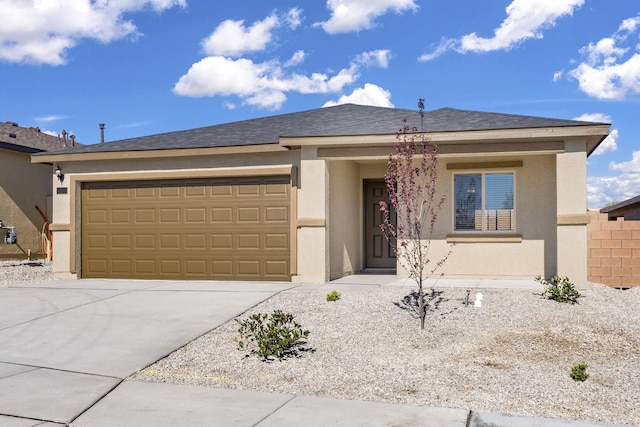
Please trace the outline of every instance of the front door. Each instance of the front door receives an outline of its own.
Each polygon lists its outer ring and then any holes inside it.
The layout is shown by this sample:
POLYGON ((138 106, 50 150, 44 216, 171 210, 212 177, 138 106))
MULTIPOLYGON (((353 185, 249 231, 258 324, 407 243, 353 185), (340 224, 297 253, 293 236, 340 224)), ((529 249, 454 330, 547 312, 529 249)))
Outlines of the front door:
MULTIPOLYGON (((382 200, 389 204, 389 198, 387 188, 385 182, 381 180, 368 180, 364 182, 365 204, 365 238, 366 268, 396 269, 396 258, 392 247, 380 228, 380 224, 384 221, 384 216, 380 209, 379 204, 382 200)), ((395 224, 396 218, 395 213, 393 213, 391 219, 395 224)))

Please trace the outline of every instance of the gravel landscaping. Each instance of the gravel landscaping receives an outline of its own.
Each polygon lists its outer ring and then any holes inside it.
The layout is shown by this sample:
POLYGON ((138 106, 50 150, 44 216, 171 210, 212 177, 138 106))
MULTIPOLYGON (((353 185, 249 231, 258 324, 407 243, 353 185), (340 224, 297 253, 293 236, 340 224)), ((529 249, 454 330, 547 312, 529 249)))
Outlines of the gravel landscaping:
POLYGON ((9 261, 0 261, 0 288, 13 287, 18 287, 27 284, 46 281, 53 280, 52 273, 52 266, 51 262, 43 260, 13 260, 9 261))
POLYGON ((372 292, 347 292, 336 302, 326 302, 326 293, 298 290, 280 293, 240 317, 244 320, 251 313, 271 313, 275 308, 294 314, 297 321, 310 332, 306 351, 283 361, 263 362, 256 356, 237 349, 238 323, 230 321, 133 376, 133 380, 196 385, 210 387, 250 389, 331 397, 457 408, 606 423, 640 424, 640 288, 618 290, 599 285, 590 285, 577 305, 563 304, 542 298, 539 292, 528 290, 481 290, 484 296, 482 308, 463 305, 466 289, 436 289, 432 297, 425 331, 419 330, 419 324, 402 302, 412 289, 398 286, 383 286, 372 292), (584 383, 570 378, 571 366, 586 362, 589 377, 584 383))
MULTIPOLYGON (((308 345, 297 356, 283 361, 264 362, 256 356, 237 349, 238 323, 230 321, 132 376, 132 380, 196 385, 210 387, 250 389, 330 397, 446 407, 595 422, 640 425, 640 287, 622 290, 591 284, 577 305, 563 304, 542 298, 538 291, 494 289, 472 290, 471 301, 479 290, 484 295, 482 307, 464 306, 466 289, 440 287, 431 294, 426 329, 421 331, 417 320, 402 301, 414 289, 402 286, 382 286, 371 292, 344 292, 338 301, 326 302, 326 292, 313 292, 304 286, 276 295, 238 318, 245 319, 252 313, 270 313, 277 309, 294 314, 297 322, 310 331, 308 345), (570 379, 571 366, 586 362, 589 376, 585 383, 570 379)), ((0 261, 0 287, 11 287, 52 280, 50 263, 39 261, 0 261)))

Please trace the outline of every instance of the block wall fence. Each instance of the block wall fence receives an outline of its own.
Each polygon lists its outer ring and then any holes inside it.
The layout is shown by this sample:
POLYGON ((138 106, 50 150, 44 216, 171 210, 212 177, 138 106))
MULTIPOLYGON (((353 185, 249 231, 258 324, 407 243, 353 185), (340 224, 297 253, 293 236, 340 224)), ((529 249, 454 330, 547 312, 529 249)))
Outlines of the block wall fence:
POLYGON ((588 281, 616 287, 625 287, 640 286, 640 220, 626 220, 619 218, 615 221, 609 221, 606 213, 602 214, 597 211, 590 211, 591 221, 587 228, 588 238, 587 242, 588 258, 588 281))

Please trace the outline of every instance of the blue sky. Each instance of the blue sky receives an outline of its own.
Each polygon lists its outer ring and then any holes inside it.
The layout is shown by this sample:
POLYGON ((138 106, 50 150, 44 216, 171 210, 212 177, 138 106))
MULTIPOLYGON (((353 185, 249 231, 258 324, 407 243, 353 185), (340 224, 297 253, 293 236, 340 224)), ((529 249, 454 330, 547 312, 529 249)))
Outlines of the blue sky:
POLYGON ((99 123, 105 123, 107 141, 317 108, 346 102, 414 109, 418 98, 425 98, 426 110, 444 107, 548 117, 612 122, 611 135, 588 161, 588 206, 594 208, 640 194, 640 2, 629 0, 380 0, 272 1, 238 0, 232 2, 189 0, 0 0, 0 119, 57 133, 71 131, 79 142, 90 144, 100 142, 99 123))

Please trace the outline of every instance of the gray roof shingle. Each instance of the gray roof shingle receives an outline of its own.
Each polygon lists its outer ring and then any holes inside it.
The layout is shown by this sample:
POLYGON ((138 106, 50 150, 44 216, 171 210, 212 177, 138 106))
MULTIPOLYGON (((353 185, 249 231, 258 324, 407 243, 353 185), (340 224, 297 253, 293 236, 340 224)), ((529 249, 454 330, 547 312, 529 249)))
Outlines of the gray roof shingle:
POLYGON ((59 138, 42 132, 37 128, 32 127, 28 128, 22 127, 13 122, 0 122, 0 148, 27 153, 34 153, 60 150, 66 148, 59 138))
MULTIPOLYGON (((200 128, 139 137, 100 144, 80 146, 67 149, 62 152, 70 153, 159 150, 164 149, 221 147, 270 144, 278 143, 280 137, 343 136, 386 134, 393 134, 402 127, 404 118, 410 127, 421 127, 417 110, 400 109, 348 104, 336 106, 216 125, 200 128)), ((461 110, 449 108, 442 108, 437 110, 424 112, 424 120, 425 130, 435 132, 506 129, 578 126, 602 124, 588 122, 461 110)))

